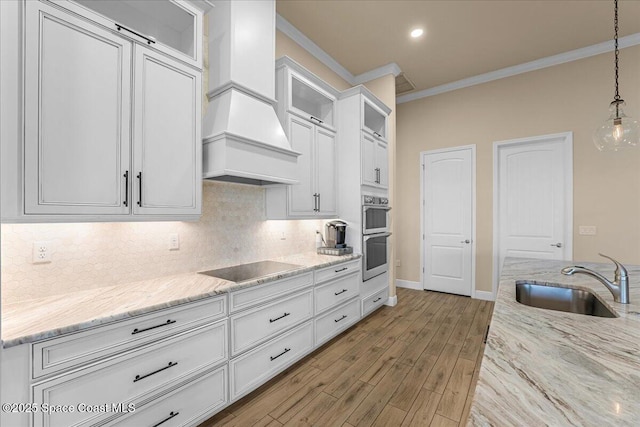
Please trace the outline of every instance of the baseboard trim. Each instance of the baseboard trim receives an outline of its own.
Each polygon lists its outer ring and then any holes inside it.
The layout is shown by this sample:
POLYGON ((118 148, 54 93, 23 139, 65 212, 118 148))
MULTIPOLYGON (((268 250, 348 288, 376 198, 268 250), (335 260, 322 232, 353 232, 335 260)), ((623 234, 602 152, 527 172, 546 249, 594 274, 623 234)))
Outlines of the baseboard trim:
POLYGON ((421 286, 420 282, 414 281, 404 280, 400 279, 396 279, 396 287, 411 289, 418 290, 423 290, 422 286, 421 286))
POLYGON ((476 299, 490 301, 494 301, 495 299, 492 292, 486 291, 475 291, 473 298, 476 299))
POLYGON ((390 297, 389 297, 387 301, 386 300, 385 305, 393 307, 393 306, 397 305, 397 295, 395 295, 390 297))

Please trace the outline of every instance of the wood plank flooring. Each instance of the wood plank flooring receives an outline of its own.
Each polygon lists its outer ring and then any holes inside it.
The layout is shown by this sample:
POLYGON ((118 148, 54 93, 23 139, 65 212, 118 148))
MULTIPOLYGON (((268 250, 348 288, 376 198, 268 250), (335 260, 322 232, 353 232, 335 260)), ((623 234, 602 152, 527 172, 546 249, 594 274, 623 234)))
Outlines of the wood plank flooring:
POLYGON ((484 349, 483 339, 493 308, 493 303, 453 295, 398 288, 398 305, 380 309, 253 392, 200 425, 200 427, 295 426, 447 426, 465 426, 484 349))

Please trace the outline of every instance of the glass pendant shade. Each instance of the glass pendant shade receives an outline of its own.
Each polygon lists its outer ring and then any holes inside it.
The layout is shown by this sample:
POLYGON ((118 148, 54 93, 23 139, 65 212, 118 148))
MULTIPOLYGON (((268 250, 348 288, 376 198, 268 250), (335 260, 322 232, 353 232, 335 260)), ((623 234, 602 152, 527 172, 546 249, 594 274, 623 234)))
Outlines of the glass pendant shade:
POLYGON ((594 133, 593 138, 596 147, 601 151, 617 151, 622 149, 637 146, 640 142, 640 125, 637 121, 625 115, 623 109, 625 105, 624 101, 620 100, 611 103, 610 107, 611 115, 594 133))

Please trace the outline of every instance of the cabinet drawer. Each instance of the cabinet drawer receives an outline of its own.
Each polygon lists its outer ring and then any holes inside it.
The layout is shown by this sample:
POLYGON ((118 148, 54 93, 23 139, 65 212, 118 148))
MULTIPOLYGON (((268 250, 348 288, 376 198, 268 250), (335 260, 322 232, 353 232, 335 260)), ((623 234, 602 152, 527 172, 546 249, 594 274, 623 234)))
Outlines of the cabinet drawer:
POLYGON ((170 309, 156 312, 128 320, 59 338, 33 344, 33 377, 36 378, 74 367, 148 343, 226 316, 226 296, 221 296, 198 302, 186 304, 170 309))
POLYGON ((227 387, 228 375, 227 366, 225 366, 199 376, 197 378, 176 390, 139 408, 129 415, 116 419, 105 426, 148 426, 177 427, 194 425, 212 415, 227 404, 227 387))
POLYGON ((376 309, 384 304, 388 299, 388 294, 389 292, 387 288, 385 288, 368 297, 362 299, 362 315, 365 316, 376 309))
POLYGON ((313 317, 313 293, 310 289, 304 292, 250 311, 235 315, 231 317, 231 352, 233 356, 295 325, 313 317))
POLYGON ((317 270, 314 272, 315 276, 315 283, 319 284, 335 278, 347 275, 354 272, 359 272, 361 268, 361 259, 357 259, 345 263, 333 265, 332 266, 317 270))
POLYGON ((230 295, 230 311, 231 313, 273 300, 299 289, 313 285, 313 275, 311 271, 307 273, 276 281, 232 292, 230 295))
POLYGON ((316 338, 315 342, 316 346, 328 340, 355 323, 360 319, 360 303, 359 299, 353 299, 353 300, 331 311, 315 320, 316 334, 316 338))
POLYGON ((359 294, 360 281, 358 273, 354 273, 348 276, 335 280, 315 288, 315 312, 316 314, 331 308, 359 294))
POLYGON ((254 389, 300 358, 313 349, 313 323, 310 321, 229 362, 230 372, 230 400, 234 400, 254 389))
MULTIPOLYGON (((101 405, 113 403, 138 403, 160 393, 170 385, 177 385, 198 370, 224 362, 227 358, 227 319, 205 326, 147 346, 137 351, 131 352, 84 369, 60 376, 33 386, 33 401, 39 404, 46 403, 50 405, 77 405, 81 403, 89 405, 101 405)), ((76 412, 57 412, 49 414, 41 412, 34 414, 34 427, 51 426, 71 426, 91 424, 100 419, 111 417, 113 413, 76 412)))

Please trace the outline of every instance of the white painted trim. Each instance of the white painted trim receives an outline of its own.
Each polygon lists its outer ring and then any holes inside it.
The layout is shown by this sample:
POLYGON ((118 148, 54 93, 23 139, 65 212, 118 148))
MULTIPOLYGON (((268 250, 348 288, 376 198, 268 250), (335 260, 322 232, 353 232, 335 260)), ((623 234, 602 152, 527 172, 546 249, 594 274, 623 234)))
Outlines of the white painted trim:
POLYGON ((395 296, 390 296, 386 302, 385 301, 384 305, 392 307, 396 305, 397 305, 397 295, 393 295, 395 296))
POLYGON ((499 208, 499 151, 502 147, 530 143, 546 142, 551 139, 563 138, 566 160, 564 167, 567 172, 567 180, 565 189, 565 193, 571 196, 565 198, 565 221, 566 225, 564 241, 565 255, 570 261, 573 257, 573 132, 570 131, 561 133, 499 141, 493 143, 493 246, 492 294, 495 301, 497 293, 501 267, 499 264, 499 220, 498 216, 499 208))
POLYGON ((394 62, 388 64, 355 76, 354 81, 355 84, 362 84, 390 74, 395 77, 399 75, 402 71, 398 64, 394 62))
POLYGON ((305 35, 283 17, 279 14, 276 14, 276 28, 306 50, 317 59, 345 80, 351 85, 355 85, 355 77, 332 57, 305 35))
POLYGON ((472 173, 472 254, 471 277, 471 297, 476 299, 476 255, 477 257, 476 244, 477 212, 476 211, 476 189, 477 185, 476 178, 476 144, 425 151, 420 153, 420 235, 421 239, 420 248, 420 280, 419 285, 422 289, 426 289, 424 274, 425 269, 424 260, 424 250, 425 242, 423 237, 425 232, 424 228, 425 216, 424 210, 425 204, 424 194, 425 162, 427 155, 467 150, 471 149, 472 173))
POLYGON ((354 86, 373 80, 386 75, 391 74, 395 77, 402 71, 398 65, 394 62, 385 65, 355 76, 293 25, 279 14, 276 14, 276 28, 306 50, 313 56, 337 74, 351 85, 354 86))
POLYGON ((476 291, 474 296, 473 297, 474 299, 490 301, 495 301, 495 296, 494 298, 493 292, 483 291, 476 291))
POLYGON ((423 288, 420 282, 414 281, 404 280, 400 279, 396 279, 396 287, 401 288, 417 290, 423 290, 423 288))
MULTIPOLYGON (((614 51, 613 40, 597 44, 528 62, 463 79, 416 92, 400 96, 396 98, 396 104, 404 103, 427 97, 436 95, 512 76, 553 66, 582 59, 604 53, 614 51)), ((619 38, 619 48, 624 48, 634 46, 640 44, 640 32, 619 38)))

